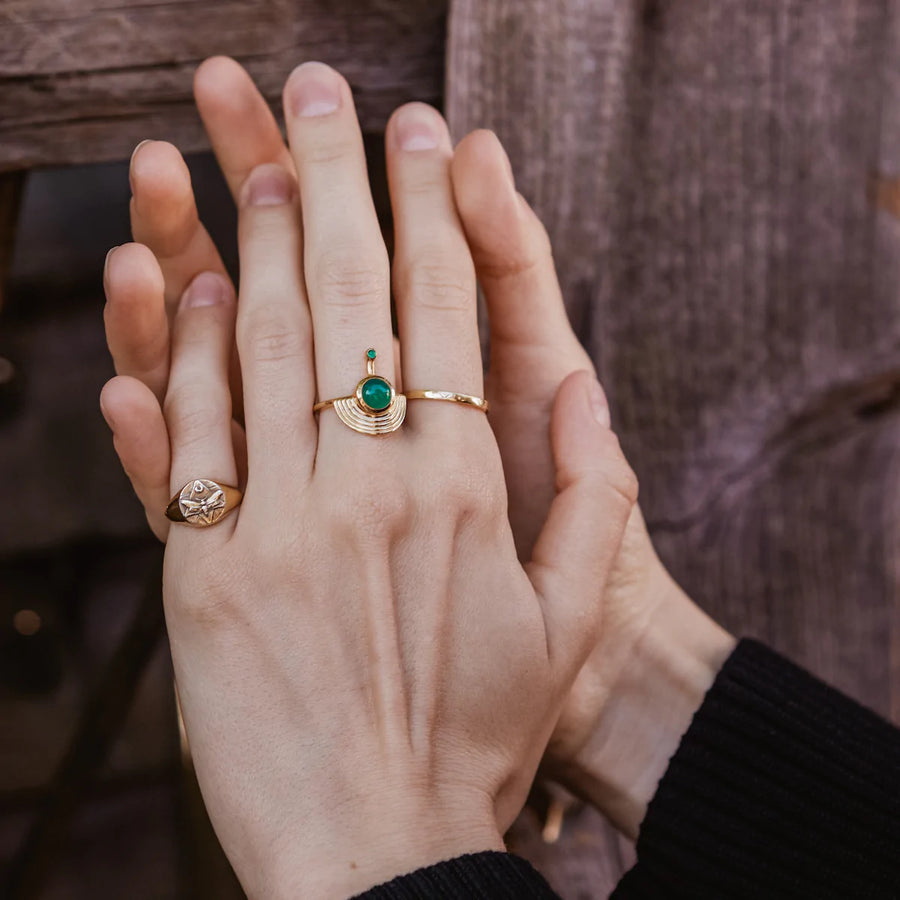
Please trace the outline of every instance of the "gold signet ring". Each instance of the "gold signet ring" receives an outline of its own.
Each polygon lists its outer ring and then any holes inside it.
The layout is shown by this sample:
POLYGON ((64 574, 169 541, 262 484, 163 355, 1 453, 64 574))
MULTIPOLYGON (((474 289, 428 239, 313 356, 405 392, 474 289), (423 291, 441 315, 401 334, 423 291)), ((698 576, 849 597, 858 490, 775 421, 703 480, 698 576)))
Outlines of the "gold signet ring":
POLYGON ((243 496, 240 490, 232 486, 222 485, 209 479, 199 478, 187 482, 183 487, 171 500, 166 510, 166 517, 174 522, 183 523, 197 527, 206 527, 216 524, 240 505, 243 496))

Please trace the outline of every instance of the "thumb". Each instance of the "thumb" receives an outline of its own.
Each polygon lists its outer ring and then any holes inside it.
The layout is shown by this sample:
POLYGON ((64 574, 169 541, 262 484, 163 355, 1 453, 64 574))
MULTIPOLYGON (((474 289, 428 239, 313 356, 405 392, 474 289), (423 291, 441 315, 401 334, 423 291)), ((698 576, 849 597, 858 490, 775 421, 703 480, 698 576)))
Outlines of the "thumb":
POLYGON ((638 484, 612 430, 605 395, 591 372, 579 371, 568 376, 560 387, 551 413, 550 436, 556 474, 556 493, 527 570, 543 604, 551 662, 560 667, 564 675, 573 679, 594 643, 600 620, 602 592, 618 552, 629 516, 637 500, 638 484))

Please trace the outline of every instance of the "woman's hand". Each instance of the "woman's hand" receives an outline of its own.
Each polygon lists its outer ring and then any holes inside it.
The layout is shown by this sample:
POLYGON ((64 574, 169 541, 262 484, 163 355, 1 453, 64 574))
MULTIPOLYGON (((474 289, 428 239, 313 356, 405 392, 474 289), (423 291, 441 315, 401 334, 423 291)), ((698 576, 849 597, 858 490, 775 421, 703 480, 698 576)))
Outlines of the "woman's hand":
MULTIPOLYGON (((577 680, 545 754, 542 770, 589 800, 628 835, 635 838, 649 801, 696 709, 734 645, 734 639, 700 610, 673 580, 655 553, 638 505, 634 507, 606 588, 597 590, 596 602, 604 605, 600 637, 577 680)), ((485 298, 490 324, 490 366, 487 388, 491 403, 491 423, 500 448, 509 496, 510 517, 520 558, 527 559, 554 497, 554 471, 548 426, 558 389, 574 371, 596 371, 569 324, 546 231, 523 197, 516 192, 508 158, 492 132, 472 133, 457 146, 452 166, 455 197, 485 298)))
MULTIPOLYGON (((167 541, 164 596, 179 695, 202 790, 219 836, 250 896, 345 896, 408 870, 460 853, 502 847, 500 833, 519 809, 572 681, 598 636, 600 596, 634 501, 637 486, 611 432, 600 388, 589 374, 574 374, 560 389, 550 429, 558 491, 526 567, 519 564, 508 520, 500 454, 484 414, 446 402, 412 401, 402 430, 380 439, 352 432, 328 409, 313 417, 315 399, 347 395, 362 377, 366 347, 378 348, 379 374, 394 380, 387 261, 366 179, 362 142, 347 84, 328 67, 312 64, 297 69, 285 88, 285 108, 295 175, 272 163, 253 170, 240 190, 241 281, 236 326, 246 425, 247 472, 243 505, 214 528, 173 527, 167 541)), ((476 320, 474 270, 451 196, 449 135, 436 112, 414 104, 393 117, 387 134, 396 235, 394 278, 405 388, 436 388, 480 395, 483 389, 476 320)), ((207 272, 189 281, 171 323, 171 369, 165 389, 164 415, 171 446, 169 493, 198 476, 232 484, 240 480, 228 384, 236 301, 222 273, 207 272)), ((120 375, 104 391, 103 406, 118 439, 125 392, 144 398, 151 430, 153 390, 142 380, 120 375)))
MULTIPOLYGON (((573 690, 546 754, 543 770, 589 798, 625 832, 634 835, 668 761, 733 641, 685 596, 658 560, 636 506, 604 596, 603 631, 573 690)), ((549 434, 551 412, 561 384, 575 371, 594 372, 593 365, 569 326, 545 230, 514 186, 507 155, 491 132, 475 132, 457 146, 451 169, 456 202, 490 314, 491 365, 486 390, 491 403, 490 421, 501 452, 509 497, 509 514, 520 558, 527 559, 555 494, 555 476, 549 434)), ((225 270, 197 215, 186 166, 172 145, 156 142, 142 145, 134 155, 132 221, 136 239, 148 244, 121 247, 110 259, 107 275, 107 317, 110 346, 119 371, 135 373, 151 367, 164 383, 168 367, 165 298, 170 306, 197 270, 225 270)), ((215 58, 201 65, 194 84, 197 104, 232 192, 237 195, 250 167, 265 161, 291 165, 273 117, 245 71, 231 59, 215 58)), ((117 447, 156 532, 163 537, 169 525, 160 513, 168 497, 168 445, 160 415, 153 417, 153 396, 133 382, 110 395, 123 424, 115 431, 117 447)), ((236 447, 240 447, 241 430, 235 425, 236 447)))

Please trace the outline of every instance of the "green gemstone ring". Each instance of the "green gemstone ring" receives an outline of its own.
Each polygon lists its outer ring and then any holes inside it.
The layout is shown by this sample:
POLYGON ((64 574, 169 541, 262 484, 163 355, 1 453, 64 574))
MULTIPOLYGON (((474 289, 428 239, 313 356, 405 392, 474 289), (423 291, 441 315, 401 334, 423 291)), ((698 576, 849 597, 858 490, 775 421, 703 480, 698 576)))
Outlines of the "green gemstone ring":
POLYGON ((375 374, 376 350, 371 348, 366 351, 367 374, 358 384, 354 395, 317 402, 312 409, 314 413, 332 407, 342 422, 350 428, 361 433, 373 435, 387 434, 399 429, 405 419, 408 400, 435 400, 466 405, 487 414, 489 403, 483 398, 453 391, 441 390, 409 390, 404 394, 398 394, 388 380, 375 374))
POLYGON ((403 423, 406 413, 406 397, 402 394, 398 394, 388 380, 375 374, 375 360, 377 356, 375 349, 371 348, 366 351, 367 375, 358 383, 354 395, 316 403, 312 410, 316 413, 327 408, 333 408, 342 422, 350 428, 358 432, 371 435, 387 434, 397 430, 403 423))

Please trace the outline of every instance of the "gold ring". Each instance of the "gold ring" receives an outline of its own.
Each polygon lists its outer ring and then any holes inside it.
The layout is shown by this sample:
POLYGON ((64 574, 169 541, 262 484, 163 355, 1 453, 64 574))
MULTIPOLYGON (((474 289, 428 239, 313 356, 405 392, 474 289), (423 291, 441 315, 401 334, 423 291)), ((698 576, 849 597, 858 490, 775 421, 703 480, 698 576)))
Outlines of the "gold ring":
POLYGON ((180 491, 175 494, 168 506, 165 514, 170 521, 188 524, 197 527, 207 527, 219 522, 240 505, 243 495, 239 489, 226 485, 221 485, 209 479, 199 478, 187 482, 180 491))
POLYGON ((469 405, 487 413, 489 408, 488 400, 475 396, 452 391, 430 390, 412 390, 405 393, 407 400, 415 400, 419 399, 447 401, 469 405))
POLYGON ((375 435, 387 434, 396 431, 403 423, 406 413, 406 396, 397 393, 388 380, 375 374, 375 360, 377 355, 373 347, 366 350, 367 375, 359 382, 353 395, 317 402, 312 411, 316 413, 328 408, 333 408, 341 421, 351 429, 364 434, 375 435))
POLYGON ((436 400, 466 404, 487 413, 489 404, 484 398, 452 391, 432 390, 411 390, 403 394, 397 393, 388 380, 375 374, 376 351, 371 348, 366 351, 367 375, 358 384, 354 395, 316 402, 313 408, 314 414, 332 407, 342 422, 353 430, 370 435, 385 434, 398 430, 405 418, 408 400, 436 400))

